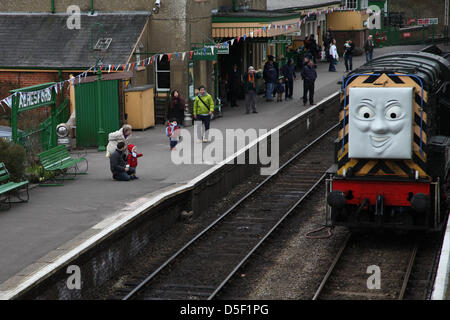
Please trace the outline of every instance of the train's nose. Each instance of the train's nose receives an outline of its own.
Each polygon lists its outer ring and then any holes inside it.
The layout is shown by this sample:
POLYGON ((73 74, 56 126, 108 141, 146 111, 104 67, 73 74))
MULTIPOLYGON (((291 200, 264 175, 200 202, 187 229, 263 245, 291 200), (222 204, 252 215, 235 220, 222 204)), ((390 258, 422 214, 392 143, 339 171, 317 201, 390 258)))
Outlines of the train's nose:
POLYGON ((420 193, 416 193, 411 199, 411 206, 415 211, 420 212, 426 212, 428 209, 430 205, 430 198, 426 194, 420 193))
POLYGON ((341 209, 345 207, 346 203, 346 197, 343 191, 332 191, 332 192, 328 194, 327 199, 328 204, 332 207, 337 209, 341 209))

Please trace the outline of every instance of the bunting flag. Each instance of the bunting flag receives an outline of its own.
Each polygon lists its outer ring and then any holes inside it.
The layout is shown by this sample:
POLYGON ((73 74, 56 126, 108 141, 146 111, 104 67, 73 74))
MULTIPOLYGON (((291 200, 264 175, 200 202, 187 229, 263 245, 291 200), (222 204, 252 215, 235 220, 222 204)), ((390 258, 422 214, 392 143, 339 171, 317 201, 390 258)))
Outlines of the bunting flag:
MULTIPOLYGON (((78 79, 78 84, 81 83, 81 77, 87 78, 89 72, 97 73, 98 70, 102 71, 107 69, 109 74, 112 71, 119 72, 121 69, 124 73, 125 71, 136 70, 140 66, 144 67, 154 63, 155 59, 159 59, 160 62, 166 54, 169 62, 174 54, 177 61, 180 57, 184 61, 188 52, 190 60, 193 60, 194 50, 189 51, 170 53, 159 53, 133 63, 125 64, 105 64, 92 66, 86 71, 71 79, 62 81, 52 86, 57 94, 63 92, 64 85, 66 82, 70 85, 74 85, 78 79)), ((227 47, 235 45, 235 41, 240 42, 241 38, 245 41, 247 37, 253 38, 261 35, 264 33, 268 34, 271 29, 284 29, 286 32, 297 27, 298 31, 306 21, 312 15, 330 14, 336 11, 348 11, 352 12, 359 11, 364 13, 368 11, 366 9, 362 10, 338 8, 328 8, 330 9, 315 11, 316 12, 310 11, 301 19, 296 23, 280 25, 281 24, 270 24, 261 27, 242 36, 235 37, 222 43, 218 43, 212 46, 204 46, 203 51, 206 55, 208 48, 214 52, 215 48, 220 49, 221 46, 227 47)), ((4 104, 11 108, 12 101, 12 97, 17 95, 17 93, 9 96, 0 101, 0 106, 4 104)), ((196 50, 203 50, 200 48, 196 50)))

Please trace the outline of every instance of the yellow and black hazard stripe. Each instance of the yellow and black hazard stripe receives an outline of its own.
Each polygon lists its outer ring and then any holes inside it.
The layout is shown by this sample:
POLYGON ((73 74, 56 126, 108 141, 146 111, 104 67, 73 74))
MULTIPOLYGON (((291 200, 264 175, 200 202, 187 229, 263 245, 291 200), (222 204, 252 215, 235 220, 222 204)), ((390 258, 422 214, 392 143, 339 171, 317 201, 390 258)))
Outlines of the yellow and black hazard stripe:
POLYGON ((423 109, 424 109, 428 100, 428 92, 424 89, 422 95, 422 88, 419 82, 413 77, 399 75, 390 75, 383 73, 382 74, 366 75, 361 75, 349 80, 345 91, 341 96, 341 109, 339 117, 340 122, 339 139, 338 166, 338 175, 344 175, 344 169, 347 173, 350 167, 354 175, 359 176, 373 175, 378 176, 388 175, 404 177, 410 176, 411 170, 418 171, 420 177, 428 177, 426 171, 427 151, 427 113, 421 108, 421 99, 423 99, 423 109), (349 108, 349 89, 352 87, 372 87, 376 88, 383 87, 414 87, 414 92, 413 107, 414 111, 413 128, 413 155, 411 160, 348 159, 349 108))

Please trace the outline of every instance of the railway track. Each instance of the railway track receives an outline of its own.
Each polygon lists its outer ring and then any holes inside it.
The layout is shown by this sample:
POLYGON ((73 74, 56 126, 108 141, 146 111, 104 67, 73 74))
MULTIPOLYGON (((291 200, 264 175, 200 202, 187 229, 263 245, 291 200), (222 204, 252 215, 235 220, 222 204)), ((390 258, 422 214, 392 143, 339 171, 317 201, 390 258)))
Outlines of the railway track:
POLYGON ((378 234, 362 235, 349 234, 324 277, 314 296, 313 300, 392 300, 424 300, 429 299, 434 280, 442 235, 419 235, 415 236, 383 235, 378 234), (376 272, 379 272, 379 286, 377 286, 374 277, 376 272))
POLYGON ((279 169, 277 173, 267 178, 185 245, 152 273, 148 275, 136 275, 132 281, 128 281, 119 293, 123 300, 134 299, 180 299, 184 300, 213 299, 238 271, 261 245, 277 228, 285 219, 315 188, 325 178, 325 172, 333 162, 333 153, 329 151, 336 135, 337 125, 328 130, 289 160, 279 169))

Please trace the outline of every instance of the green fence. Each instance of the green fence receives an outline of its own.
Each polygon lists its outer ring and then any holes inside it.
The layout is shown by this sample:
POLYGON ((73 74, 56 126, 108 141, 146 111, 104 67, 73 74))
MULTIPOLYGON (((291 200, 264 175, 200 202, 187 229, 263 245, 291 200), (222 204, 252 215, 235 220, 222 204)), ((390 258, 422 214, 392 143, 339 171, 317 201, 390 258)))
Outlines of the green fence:
MULTIPOLYGON (((51 117, 46 120, 42 122, 38 129, 34 130, 30 130, 23 132, 19 132, 18 141, 29 153, 37 153, 48 150, 51 145, 51 127, 52 121, 51 117)), ((56 124, 67 122, 70 116, 69 100, 65 99, 63 103, 57 108, 56 113, 56 124)))
POLYGON ((397 46, 419 44, 423 44, 430 43, 438 39, 437 35, 433 32, 434 30, 433 28, 424 26, 414 26, 416 27, 398 28, 392 27, 388 27, 380 29, 376 29, 370 30, 370 34, 373 36, 374 42, 376 47, 393 46, 397 46))

